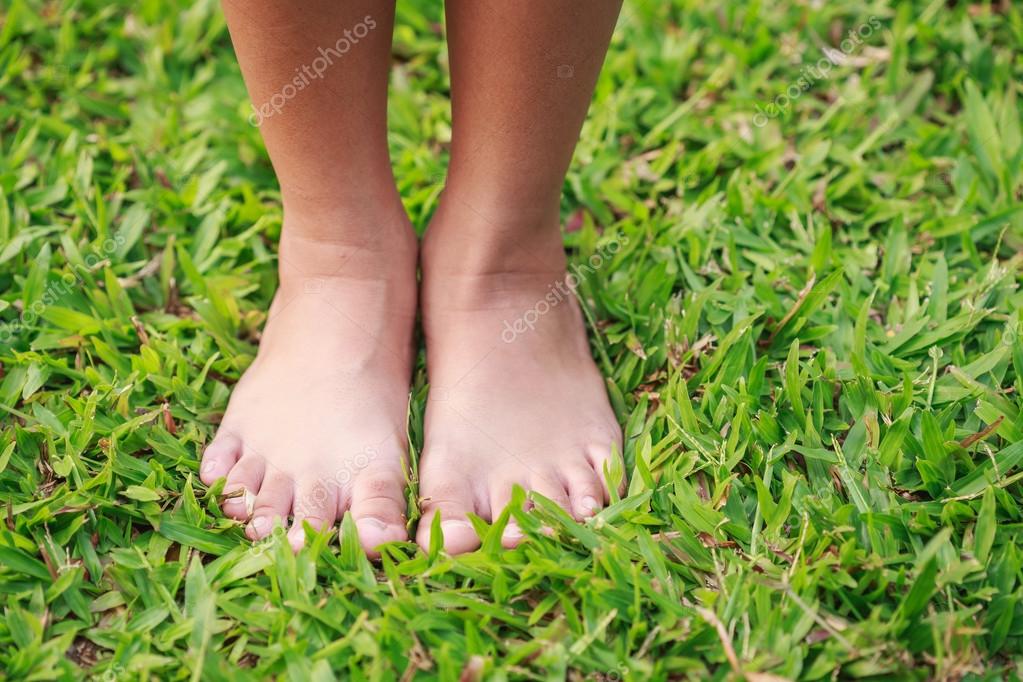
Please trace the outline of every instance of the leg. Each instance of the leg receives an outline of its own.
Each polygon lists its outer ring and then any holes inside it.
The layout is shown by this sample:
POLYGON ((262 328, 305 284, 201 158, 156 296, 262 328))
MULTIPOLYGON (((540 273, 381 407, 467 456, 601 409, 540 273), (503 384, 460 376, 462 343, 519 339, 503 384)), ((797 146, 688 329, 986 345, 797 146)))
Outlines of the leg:
POLYGON ((225 492, 244 491, 224 502, 225 514, 248 521, 246 533, 256 540, 293 516, 289 537, 296 548, 304 541, 303 521, 326 527, 350 509, 368 551, 385 541, 405 538, 402 458, 405 454, 405 416, 412 360, 411 343, 416 301, 416 241, 395 189, 386 146, 386 93, 394 2, 309 0, 287 3, 270 0, 225 0, 224 9, 255 112, 249 120, 260 127, 281 187, 284 215, 279 264, 280 285, 270 310, 257 357, 237 385, 217 435, 204 454, 200 476, 208 484, 226 475, 225 492))
MULTIPOLYGON (((423 311, 431 386, 426 418, 426 439, 421 467, 424 515, 417 539, 426 546, 432 515, 441 512, 447 550, 454 552, 471 550, 479 541, 463 517, 471 511, 491 519, 503 511, 515 483, 556 500, 581 519, 608 500, 602 470, 622 436, 590 352, 578 304, 566 286, 565 258, 559 228, 560 191, 620 6, 618 1, 530 0, 449 0, 447 5, 452 76, 453 122, 452 156, 447 187, 423 244, 423 311), (531 312, 543 311, 529 332, 508 336, 516 320, 529 319, 531 312)), ((518 541, 517 529, 511 526, 504 537, 509 547, 518 541)))

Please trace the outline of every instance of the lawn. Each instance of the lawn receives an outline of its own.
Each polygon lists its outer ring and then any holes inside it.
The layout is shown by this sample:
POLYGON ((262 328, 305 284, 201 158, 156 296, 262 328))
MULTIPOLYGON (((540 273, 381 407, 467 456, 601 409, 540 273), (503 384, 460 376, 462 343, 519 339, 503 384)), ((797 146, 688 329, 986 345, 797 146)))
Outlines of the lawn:
MULTIPOLYGON (((198 458, 225 408, 230 389, 252 358, 274 285, 280 201, 216 1, 3 0, 0 17, 0 679, 440 679, 648 680, 999 679, 1023 676, 1023 113, 1023 9, 1019 3, 630 0, 622 15, 563 195, 564 243, 578 270, 590 337, 626 436, 627 494, 583 526, 543 503, 519 520, 530 536, 518 550, 500 550, 496 525, 476 553, 458 557, 393 543, 371 564, 351 535, 325 534, 295 557, 279 534, 253 547, 198 478, 198 458)), ((397 179, 413 223, 425 228, 442 188, 450 130, 441 3, 401 0, 394 47, 390 141, 397 179)), ((420 353, 409 412, 412 455, 418 453, 427 380, 420 353)))

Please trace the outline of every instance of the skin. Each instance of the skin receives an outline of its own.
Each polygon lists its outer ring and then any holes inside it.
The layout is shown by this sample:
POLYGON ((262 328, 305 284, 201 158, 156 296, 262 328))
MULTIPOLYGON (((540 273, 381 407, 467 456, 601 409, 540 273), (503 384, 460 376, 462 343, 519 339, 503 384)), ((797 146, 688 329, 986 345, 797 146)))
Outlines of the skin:
POLYGON ((225 492, 239 494, 224 501, 224 513, 245 522, 248 537, 259 540, 293 515, 288 537, 297 549, 304 541, 303 520, 318 529, 335 523, 348 510, 354 515, 362 543, 369 553, 382 542, 406 539, 403 459, 408 451, 405 436, 416 299, 417 243, 395 187, 386 145, 386 92, 394 5, 364 0, 304 0, 301 4, 264 0, 225 1, 224 11, 254 109, 277 100, 305 65, 313 69, 318 47, 330 47, 370 16, 376 25, 355 42, 316 78, 271 114, 258 123, 281 187, 284 212, 279 264, 280 285, 268 315, 257 358, 236 387, 219 430, 204 454, 199 476, 208 484, 226 475, 225 492))
MULTIPOLYGON (((451 0, 446 4, 452 84, 453 136, 447 186, 422 246, 422 307, 430 384, 420 473, 423 516, 416 539, 427 548, 433 514, 441 513, 445 548, 454 554, 475 549, 480 542, 465 517, 469 511, 491 521, 507 506, 514 483, 554 500, 579 519, 589 515, 608 501, 602 468, 621 444, 621 433, 587 342, 582 316, 574 297, 563 295, 566 263, 558 224, 561 189, 619 10, 619 3, 560 0, 517 0, 513 3, 451 0), (537 315, 533 328, 515 335, 508 326, 537 315)), ((511 548, 522 538, 514 521, 507 526, 502 543, 511 548)))
MULTIPOLYGON (((557 501, 578 519, 589 515, 609 501, 603 469, 621 447, 621 433, 587 343, 581 312, 566 283, 565 260, 559 229, 559 194, 620 6, 606 0, 449 1, 446 5, 452 78, 453 135, 448 183, 420 251, 394 185, 386 144, 386 89, 394 4, 373 1, 280 3, 273 0, 224 0, 224 12, 262 134, 281 187, 284 215, 279 264, 280 285, 267 319, 257 358, 238 383, 217 434, 202 456, 201 479, 208 484, 226 476, 224 512, 247 523, 245 532, 255 541, 283 523, 296 550, 304 543, 303 521, 321 529, 352 513, 364 548, 372 555, 383 542, 406 539, 405 430, 417 295, 417 254, 422 272, 421 308, 430 383, 420 477, 422 519, 415 540, 428 547, 432 517, 440 513, 446 551, 458 554, 479 546, 465 514, 494 519, 507 505, 515 483, 557 501), (317 48, 348 48, 326 64, 317 48), (522 320, 532 320, 521 333, 507 331, 522 320)), ((510 548, 522 537, 511 523, 503 540, 510 548)))

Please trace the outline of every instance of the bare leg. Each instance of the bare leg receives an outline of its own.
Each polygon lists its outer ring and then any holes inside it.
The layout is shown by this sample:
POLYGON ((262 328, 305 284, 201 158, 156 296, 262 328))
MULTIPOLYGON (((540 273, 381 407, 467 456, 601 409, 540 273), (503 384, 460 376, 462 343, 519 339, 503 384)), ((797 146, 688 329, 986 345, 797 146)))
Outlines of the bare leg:
POLYGON ((411 342, 416 302, 416 241, 396 193, 386 147, 386 92, 394 3, 372 0, 280 2, 276 0, 224 0, 224 10, 254 108, 250 121, 259 124, 282 189, 284 223, 280 246, 280 286, 271 307, 257 357, 236 388, 218 433, 204 454, 200 477, 208 484, 226 475, 225 492, 245 490, 248 494, 225 500, 225 514, 248 521, 247 534, 257 540, 293 515, 289 537, 296 549, 304 540, 302 521, 325 527, 350 508, 367 551, 386 541, 405 538, 402 458, 405 453, 405 417, 412 358, 411 342))
MULTIPOLYGON (((424 515, 417 537, 425 546, 433 514, 441 512, 447 550, 459 553, 479 544, 464 515, 470 511, 492 519, 507 505, 514 483, 554 499, 580 519, 607 502, 602 470, 622 436, 589 349, 578 304, 565 287, 565 260, 559 228, 559 200, 565 175, 620 6, 614 0, 515 0, 449 0, 447 7, 452 75, 453 117, 452 159, 447 187, 423 245, 423 311, 431 386, 426 418, 426 439, 421 470, 424 515), (532 329, 516 334, 516 321, 540 311, 532 329)), ((506 531, 505 545, 514 545, 520 536, 513 525, 506 531)))

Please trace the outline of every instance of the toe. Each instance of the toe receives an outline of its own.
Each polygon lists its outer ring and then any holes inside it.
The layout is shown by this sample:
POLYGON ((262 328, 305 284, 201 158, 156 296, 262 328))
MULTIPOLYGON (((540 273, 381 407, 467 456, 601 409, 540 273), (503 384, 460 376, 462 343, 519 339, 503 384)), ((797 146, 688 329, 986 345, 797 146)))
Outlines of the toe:
POLYGON ((571 505, 568 508, 576 519, 581 520, 592 516, 603 507, 607 496, 607 489, 595 470, 589 466, 582 465, 569 468, 564 475, 571 505))
POLYGON ((284 525, 291 508, 294 495, 294 484, 290 476, 276 471, 270 471, 263 477, 255 502, 251 520, 246 528, 246 535, 253 540, 258 540, 268 536, 275 525, 284 525))
POLYGON ((211 485, 217 480, 227 475, 240 457, 242 447, 240 438, 224 430, 220 430, 212 442, 208 445, 203 454, 200 470, 200 479, 207 485, 211 485))
POLYGON ((458 554, 472 551, 480 546, 480 540, 474 528, 467 518, 467 514, 475 511, 474 497, 470 483, 464 476, 450 472, 437 475, 423 476, 421 492, 421 506, 423 513, 418 526, 417 541, 424 549, 429 550, 431 531, 435 516, 439 515, 445 551, 451 554, 458 554))
POLYGON ((407 507, 404 495, 404 477, 398 468, 393 470, 377 469, 366 469, 360 472, 353 483, 351 512, 357 527, 361 544, 370 556, 375 557, 379 554, 376 550, 379 546, 387 542, 406 540, 408 536, 405 525, 406 517, 405 512, 407 507))
MULTIPOLYGON (((609 502, 610 498, 608 494, 610 487, 608 480, 608 473, 614 468, 622 470, 621 452, 621 448, 618 444, 613 448, 606 446, 592 447, 587 450, 587 458, 596 474, 601 482, 604 489, 602 495, 605 502, 609 502)), ((617 486, 619 496, 625 492, 626 481, 623 472, 617 486)))
POLYGON ((529 489, 532 491, 540 494, 554 502, 567 511, 571 511, 568 494, 565 485, 557 475, 553 472, 549 472, 545 474, 536 474, 531 477, 529 489))
POLYGON ((250 517, 254 506, 254 499, 255 493, 259 488, 265 472, 265 462, 261 457, 250 455, 242 457, 228 473, 224 489, 225 498, 222 507, 225 515, 238 520, 245 520, 250 517))
POLYGON ((336 519, 338 504, 338 486, 319 480, 303 480, 297 484, 293 506, 294 522, 288 534, 289 541, 293 549, 297 552, 304 544, 306 536, 304 526, 305 521, 315 529, 321 530, 333 524, 336 519))
MULTIPOLYGON (((534 493, 538 493, 556 504, 569 514, 573 513, 566 487, 561 477, 554 470, 543 474, 534 474, 531 479, 530 490, 534 493)), ((542 532, 549 535, 552 529, 548 526, 543 526, 542 532)))
MULTIPOLYGON (((527 490, 530 486, 524 481, 511 478, 497 477, 490 487, 490 513, 493 520, 497 520, 510 504, 514 485, 519 485, 527 490)), ((523 538, 522 531, 514 517, 510 517, 503 531, 501 540, 502 546, 509 549, 517 546, 523 538)))

